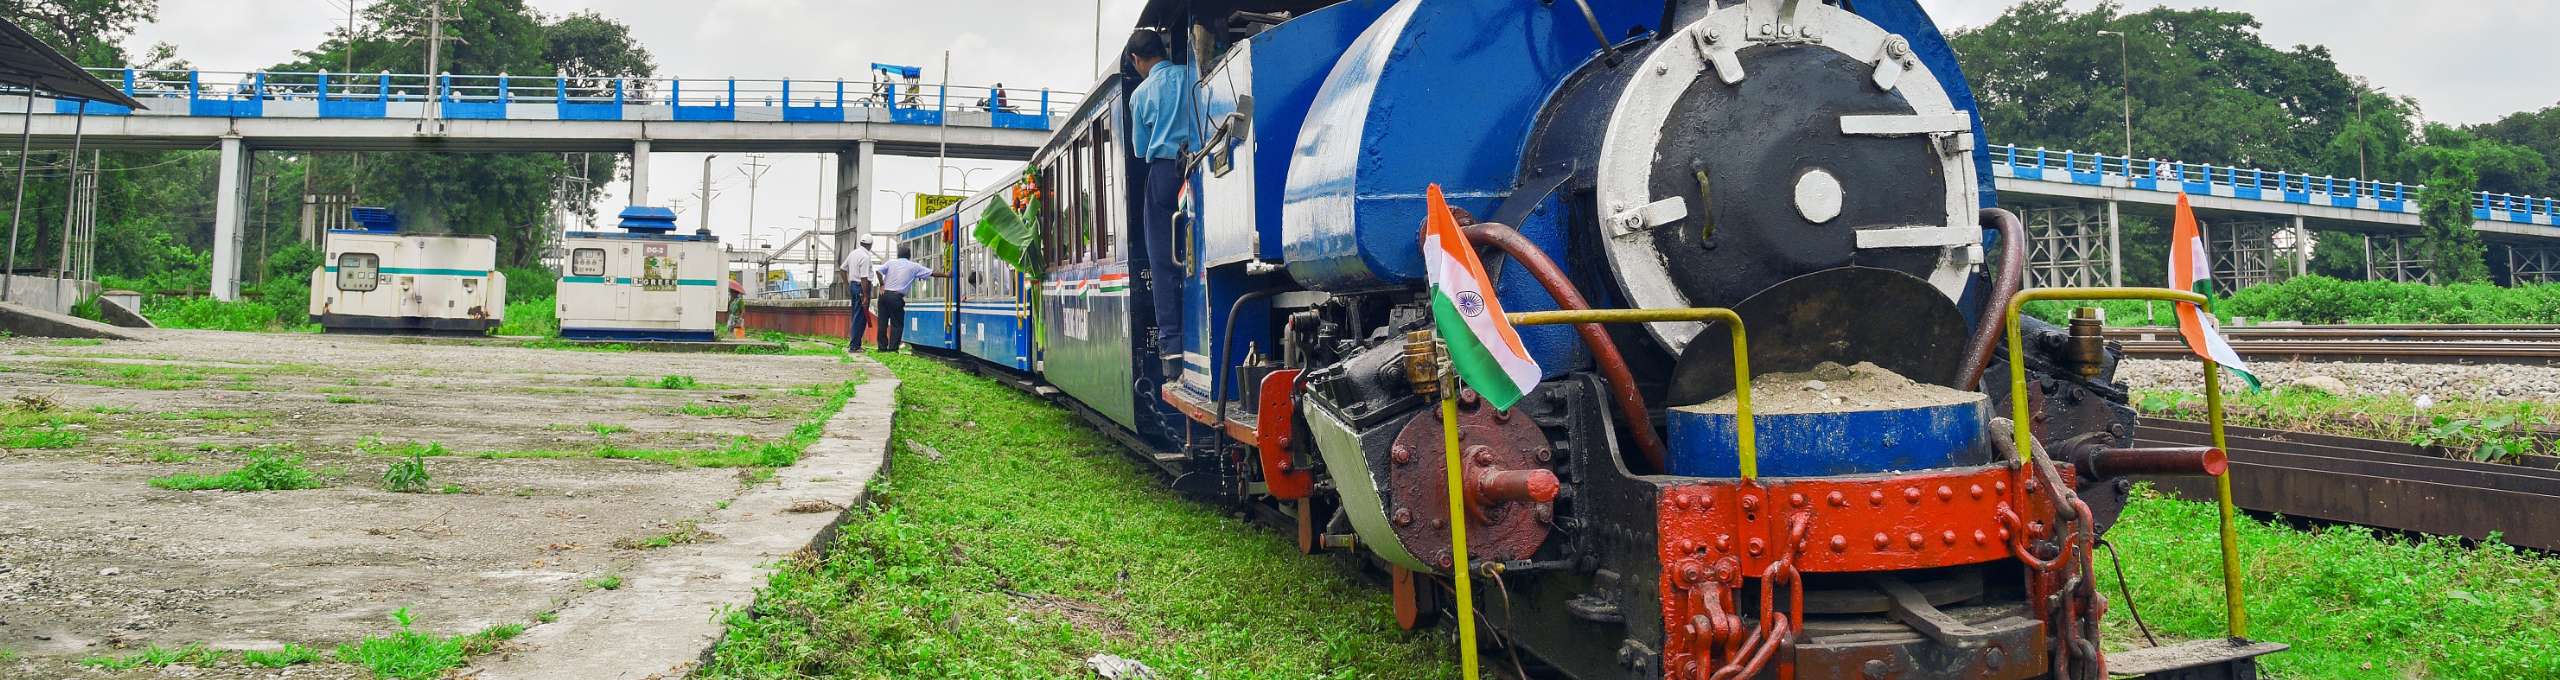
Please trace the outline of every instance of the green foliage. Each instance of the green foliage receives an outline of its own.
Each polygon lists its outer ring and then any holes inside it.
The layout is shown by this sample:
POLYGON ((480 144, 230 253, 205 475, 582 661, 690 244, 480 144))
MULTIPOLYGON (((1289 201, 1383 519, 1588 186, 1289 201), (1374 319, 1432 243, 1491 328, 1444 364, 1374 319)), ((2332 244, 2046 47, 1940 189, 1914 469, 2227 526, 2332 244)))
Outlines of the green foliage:
MULTIPOLYGON (((2261 659, 2270 677, 2307 678, 2423 677, 2451 679, 2560 678, 2560 562, 2492 541, 2471 548, 2456 538, 2407 539, 2343 525, 2308 531, 2242 517, 2237 526, 2253 638, 2284 642, 2293 649, 2261 659)), ((2106 538, 2121 548, 2126 579, 2146 621, 2165 638, 2218 638, 2224 634, 2224 608, 2215 505, 2164 498, 2147 490, 2140 491, 2106 538)), ((2111 615, 2103 619, 2110 639, 2137 637, 2129 617, 2111 615)), ((2098 590, 2112 598, 2120 591, 2113 569, 2100 563, 2098 590)))
POLYGON ((297 644, 288 643, 276 650, 247 650, 240 653, 242 662, 251 666, 265 668, 284 668, 296 665, 319 662, 323 657, 320 651, 297 644))
POLYGON ((2412 444, 2428 447, 2439 447, 2456 456, 2483 462, 2510 462, 2522 456, 2535 453, 2536 439, 2530 432, 2518 431, 2518 427, 2534 427, 2548 424, 2548 420, 2526 414, 2498 414, 2479 419, 2459 418, 2443 415, 2436 415, 2430 424, 2410 440, 2412 444))
POLYGON ((674 390, 688 390, 695 389, 699 383, 692 377, 684 375, 666 375, 653 382, 634 377, 626 378, 623 383, 624 387, 641 388, 650 388, 674 390))
POLYGON ((423 452, 413 451, 409 456, 395 460, 388 465, 382 476, 382 488, 387 491, 407 493, 421 493, 429 490, 430 476, 426 468, 423 452))
POLYGON ((618 574, 608 573, 603 575, 587 579, 585 583, 590 586, 602 590, 618 590, 623 584, 623 578, 618 574))
POLYGON ((201 643, 193 643, 174 649, 153 645, 133 654, 122 656, 94 656, 80 661, 81 666, 102 670, 117 671, 148 667, 163 667, 181 665, 208 667, 219 664, 224 659, 224 654, 201 643))
MULTIPOLYGON (((308 307, 291 307, 289 313, 266 302, 243 299, 226 302, 209 297, 182 297, 146 296, 144 304, 143 315, 162 328, 170 328, 258 332, 302 331, 315 327, 308 322, 308 307)), ((307 291, 300 303, 287 300, 287 304, 307 304, 307 291)))
POLYGON ((506 295, 510 317, 514 316, 515 305, 520 303, 541 302, 547 307, 553 302, 559 275, 547 267, 536 265, 506 267, 502 269, 507 288, 506 295))
POLYGON ((93 321, 105 322, 101 300, 95 295, 89 295, 73 305, 69 311, 72 316, 93 321))
POLYGON ((2548 176, 2552 163, 2531 149, 2488 139, 2448 126, 2430 124, 2426 130, 2427 144, 2409 151, 2410 163, 2418 170, 2425 187, 2420 196, 2421 236, 2420 251, 2431 261, 2430 270, 2438 280, 2474 282, 2487 280, 2485 249, 2472 227, 2476 221, 2471 193, 2479 189, 2485 176, 2496 176, 2512 186, 2526 177, 2548 176))
MULTIPOLYGON (((517 302, 510 302, 506 307, 501 325, 494 331, 497 336, 527 336, 541 338, 556 338, 559 333, 556 304, 554 298, 544 297, 517 302)), ((512 277, 510 277, 510 298, 514 298, 512 277)))
POLYGON ((1068 677, 1088 675, 1082 660, 1100 650, 1145 662, 1165 677, 1452 678, 1456 654, 1442 632, 1395 630, 1386 592, 1363 582, 1347 562, 1300 555, 1290 540, 1169 492, 1107 439, 1066 412, 997 383, 918 358, 883 356, 903 381, 895 439, 927 443, 945 454, 935 463, 897 446, 896 474, 873 488, 877 505, 843 526, 832 552, 787 562, 770 577, 753 606, 727 615, 728 632, 699 676, 710 678, 893 677, 1068 677))
POLYGON ((340 645, 335 652, 338 660, 365 668, 377 678, 417 680, 440 677, 448 670, 462 665, 469 657, 493 651, 498 643, 514 638, 525 629, 522 624, 501 624, 464 636, 443 637, 416 631, 407 607, 393 611, 392 617, 399 629, 388 635, 371 637, 340 645))
POLYGON ((148 483, 154 487, 178 491, 223 490, 242 492, 309 489, 321 486, 317 476, 305 466, 303 457, 272 450, 260 450, 249 454, 247 462, 239 468, 216 475, 184 473, 151 479, 148 483))
MULTIPOLYGON (((2214 312, 2226 323, 2239 316, 2255 322, 2292 321, 2310 324, 2560 324, 2560 283, 2505 287, 2478 283, 2435 285, 2381 281, 2346 281, 2315 275, 2250 287, 2215 302, 2214 312)), ((2113 326, 2168 325, 2175 323, 2168 304, 2150 305, 2149 323, 2145 322, 2146 304, 2137 300, 2078 303, 2049 301, 2030 303, 2025 310, 2032 316, 2059 323, 2074 306, 2092 305, 2107 310, 2108 323, 2113 326)))

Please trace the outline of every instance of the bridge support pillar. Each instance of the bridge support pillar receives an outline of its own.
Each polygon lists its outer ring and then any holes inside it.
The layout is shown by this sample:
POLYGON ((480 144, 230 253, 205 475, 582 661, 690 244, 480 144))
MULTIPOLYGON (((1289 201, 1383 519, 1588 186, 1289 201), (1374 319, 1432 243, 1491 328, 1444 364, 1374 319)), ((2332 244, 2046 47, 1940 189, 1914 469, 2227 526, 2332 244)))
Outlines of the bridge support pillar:
POLYGON ((2029 287, 2085 287, 2109 285, 2121 280, 2119 258, 2113 253, 2116 237, 2114 204, 2110 203, 2102 214, 2095 203, 2068 203, 2050 205, 2022 204, 2016 209, 2027 224, 2029 234, 2027 279, 2029 287))
POLYGON ((833 234, 836 254, 841 258, 859 247, 860 240, 871 232, 868 216, 870 211, 864 209, 872 190, 875 158, 875 144, 870 141, 862 141, 852 148, 838 153, 836 189, 834 199, 836 229, 833 234))
POLYGON ((2367 238, 2368 279, 2401 282, 2414 282, 2433 283, 2432 262, 2418 245, 2418 237, 2376 236, 2367 238))
POLYGON ((631 172, 629 205, 649 205, 649 191, 651 142, 647 139, 633 140, 631 155, 631 172))
POLYGON ((2109 272, 2108 279, 2110 287, 2122 287, 2121 226, 2121 215, 2118 201, 2110 200, 2107 204, 2107 247, 2109 262, 2109 272))
POLYGON ((2560 247, 2506 246, 2508 285, 2523 285, 2547 283, 2560 281, 2560 247))
POLYGON ((237 299, 239 292, 239 269, 244 240, 245 181, 249 154, 240 136, 225 136, 220 139, 215 203, 214 246, 209 291, 218 300, 229 301, 237 299))
POLYGON ((2228 294, 2250 286, 2279 281, 2287 277, 2290 267, 2280 267, 2278 259, 2301 243, 2297 242, 2290 247, 2278 245, 2276 236, 2291 228, 2283 222, 2261 220, 2213 223, 2204 225, 2209 259, 2218 292, 2228 294))
POLYGON ((2313 238, 2302 216, 2297 215, 2293 217, 2292 229, 2295 261, 2293 275, 2297 277, 2309 274, 2308 264, 2313 255, 2313 238))

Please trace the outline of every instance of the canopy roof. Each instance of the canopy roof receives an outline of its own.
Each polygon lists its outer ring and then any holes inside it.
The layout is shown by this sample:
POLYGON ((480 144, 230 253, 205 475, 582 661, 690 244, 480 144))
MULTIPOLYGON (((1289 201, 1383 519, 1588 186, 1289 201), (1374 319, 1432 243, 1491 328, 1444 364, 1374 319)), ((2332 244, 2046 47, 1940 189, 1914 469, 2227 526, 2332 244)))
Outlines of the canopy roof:
POLYGON ((28 86, 41 95, 68 100, 87 100, 121 105, 134 108, 146 108, 117 88, 91 75, 62 53, 39 40, 11 21, 0 19, 0 85, 28 86))

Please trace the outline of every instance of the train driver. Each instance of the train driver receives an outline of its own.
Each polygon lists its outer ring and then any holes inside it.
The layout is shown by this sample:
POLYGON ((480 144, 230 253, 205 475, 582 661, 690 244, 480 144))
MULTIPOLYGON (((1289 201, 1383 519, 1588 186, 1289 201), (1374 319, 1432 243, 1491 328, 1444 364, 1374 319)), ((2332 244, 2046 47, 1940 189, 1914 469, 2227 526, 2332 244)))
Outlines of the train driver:
POLYGON ((1184 153, 1197 146, 1197 128, 1191 114, 1198 76, 1193 67, 1171 61, 1162 37, 1154 31, 1139 31, 1128 44, 1126 58, 1128 64, 1145 78, 1131 93, 1129 138, 1134 145, 1135 155, 1145 166, 1144 202, 1140 210, 1154 314, 1158 330, 1157 345, 1168 368, 1179 365, 1183 349, 1182 274, 1173 257, 1173 219, 1182 182, 1184 153))

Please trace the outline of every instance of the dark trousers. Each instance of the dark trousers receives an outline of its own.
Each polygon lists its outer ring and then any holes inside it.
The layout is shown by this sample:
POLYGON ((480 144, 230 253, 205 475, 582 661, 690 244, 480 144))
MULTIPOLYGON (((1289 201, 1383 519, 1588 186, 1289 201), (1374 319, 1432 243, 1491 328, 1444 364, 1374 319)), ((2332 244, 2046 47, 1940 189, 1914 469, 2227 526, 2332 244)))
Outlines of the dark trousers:
POLYGON ((866 283, 861 281, 854 281, 849 284, 848 291, 851 301, 849 317, 849 351, 859 352, 863 345, 863 336, 868 324, 870 313, 868 306, 870 292, 866 283))
POLYGON ((881 325, 881 333, 878 344, 883 351, 896 352, 903 350, 902 339, 905 323, 903 316, 906 295, 902 292, 892 291, 885 291, 880 294, 877 310, 881 325))
POLYGON ((1183 182, 1180 161, 1168 159, 1157 159, 1148 161, 1142 217, 1142 237, 1147 259, 1153 311, 1158 329, 1159 351, 1168 355, 1183 351, 1184 317, 1182 313, 1183 274, 1174 257, 1174 214, 1177 209, 1178 192, 1183 182))

